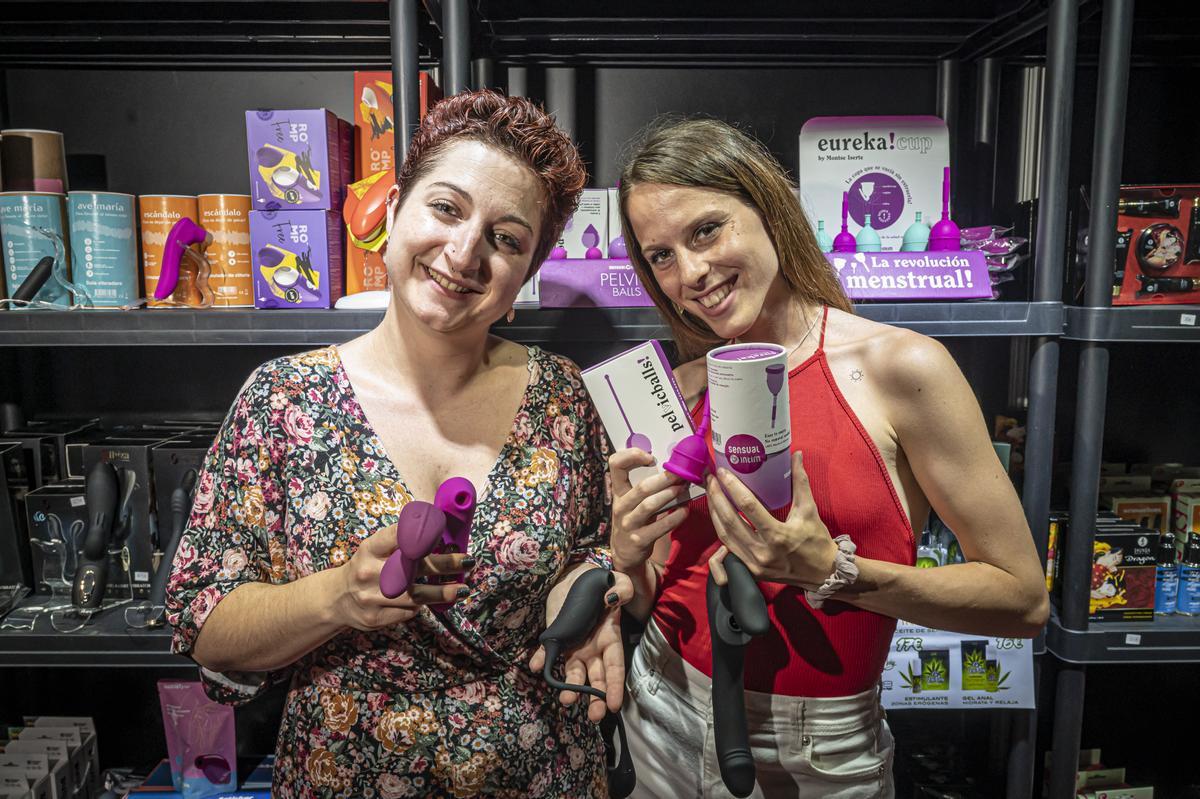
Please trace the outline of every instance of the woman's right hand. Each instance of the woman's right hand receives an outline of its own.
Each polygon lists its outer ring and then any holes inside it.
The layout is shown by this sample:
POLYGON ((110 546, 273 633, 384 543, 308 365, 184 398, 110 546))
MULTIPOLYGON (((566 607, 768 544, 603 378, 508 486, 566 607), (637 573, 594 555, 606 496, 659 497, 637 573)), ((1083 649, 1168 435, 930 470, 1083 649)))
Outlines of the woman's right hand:
POLYGON ((629 474, 635 468, 654 465, 656 461, 652 455, 638 448, 628 448, 616 452, 608 459, 613 488, 612 523, 610 538, 615 570, 631 574, 638 574, 652 555, 656 542, 680 525, 688 513, 686 504, 662 515, 663 507, 687 497, 690 486, 675 474, 664 471, 643 480, 635 486, 631 485, 629 474))
MULTIPOLYGON (((349 562, 335 569, 339 579, 334 581, 339 619, 346 625, 361 631, 376 630, 405 622, 417 615, 423 605, 454 602, 468 595, 469 587, 459 582, 435 585, 414 584, 408 591, 393 599, 383 596, 380 586, 380 576, 386 560, 396 549, 396 526, 392 525, 377 532, 362 541, 349 562)), ((474 559, 460 553, 426 556, 418 567, 417 576, 455 574, 469 571, 474 565, 474 559)))

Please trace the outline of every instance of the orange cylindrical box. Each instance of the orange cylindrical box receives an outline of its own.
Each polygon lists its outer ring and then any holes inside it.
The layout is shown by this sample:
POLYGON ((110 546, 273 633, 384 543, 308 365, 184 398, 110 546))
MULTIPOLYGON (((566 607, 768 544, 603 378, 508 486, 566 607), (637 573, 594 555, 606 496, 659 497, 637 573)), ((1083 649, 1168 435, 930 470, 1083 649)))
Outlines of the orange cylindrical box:
MULTIPOLYGON (((167 195, 140 195, 139 200, 143 257, 143 273, 145 296, 150 307, 170 307, 181 304, 199 307, 201 303, 200 293, 186 281, 181 280, 170 301, 157 301, 153 299, 161 270, 164 246, 170 230, 180 218, 186 217, 198 222, 197 198, 193 196, 167 195)), ((181 270, 187 269, 187 264, 181 261, 181 270)))
POLYGON ((251 201, 250 195, 222 194, 198 195, 199 225, 214 237, 206 252, 211 268, 209 281, 215 307, 254 307, 249 220, 251 201))

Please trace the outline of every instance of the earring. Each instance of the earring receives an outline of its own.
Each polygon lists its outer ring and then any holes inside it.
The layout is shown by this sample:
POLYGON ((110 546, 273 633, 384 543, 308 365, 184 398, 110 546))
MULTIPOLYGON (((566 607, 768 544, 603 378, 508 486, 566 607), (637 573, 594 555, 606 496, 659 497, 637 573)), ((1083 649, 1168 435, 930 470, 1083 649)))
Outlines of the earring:
POLYGON ((515 308, 510 308, 506 315, 506 322, 510 324, 514 321, 515 317, 515 308))

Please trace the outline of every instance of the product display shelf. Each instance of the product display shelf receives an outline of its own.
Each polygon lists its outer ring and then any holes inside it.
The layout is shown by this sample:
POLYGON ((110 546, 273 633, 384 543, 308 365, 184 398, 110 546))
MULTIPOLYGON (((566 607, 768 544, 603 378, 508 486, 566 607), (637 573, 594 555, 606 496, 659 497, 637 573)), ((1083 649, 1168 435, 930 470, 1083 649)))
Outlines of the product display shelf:
POLYGON ((1189 662, 1200 663, 1200 618, 1173 615, 1156 617, 1153 622, 1091 623, 1086 631, 1075 631, 1064 627, 1055 613, 1048 624, 1047 647, 1054 656, 1063 661, 1075 664, 1107 664, 1189 662))
POLYGON ((1107 308, 1066 306, 1065 311, 1065 327, 1064 338, 1092 342, 1143 342, 1150 343, 1193 342, 1200 343, 1200 306, 1193 305, 1138 306, 1107 308))
MULTIPOLYGON (((387 69, 390 65, 389 9, 387 3, 338 0, 327 2, 173 2, 150 4, 135 1, 46 3, 21 1, 4 3, 4 23, 0 28, 0 67, 109 67, 215 69, 387 69)), ((428 18, 420 17, 417 32, 421 63, 433 64, 429 43, 438 39, 428 18)))
POLYGON ((121 607, 100 614, 84 628, 75 632, 65 633, 54 629, 47 614, 41 614, 32 630, 0 629, 0 666, 157 667, 195 667, 193 661, 169 652, 170 633, 165 629, 145 630, 127 627, 121 607))
POLYGON ((839 63, 872 64, 928 63, 951 54, 968 59, 1005 52, 1025 53, 1030 46, 1042 46, 1047 11, 1018 2, 957 3, 946 0, 889 6, 862 0, 795 4, 752 2, 735 5, 708 1, 688 4, 686 14, 666 4, 656 7, 628 1, 589 6, 519 2, 512 0, 487 0, 474 4, 483 53, 512 64, 667 64, 671 65, 839 63))
MULTIPOLYGON (((0 346, 271 345, 314 345, 342 343, 378 325, 383 311, 212 309, 205 310, 165 309, 128 311, 0 312, 0 346)), ((1062 329, 1062 306, 1055 302, 1009 302, 935 303, 864 303, 856 306, 856 313, 873 320, 914 330, 932 336, 1015 336, 1058 335, 1062 329)), ((632 341, 671 338, 669 329, 653 308, 519 309, 513 322, 496 324, 497 334, 525 343, 632 341)))

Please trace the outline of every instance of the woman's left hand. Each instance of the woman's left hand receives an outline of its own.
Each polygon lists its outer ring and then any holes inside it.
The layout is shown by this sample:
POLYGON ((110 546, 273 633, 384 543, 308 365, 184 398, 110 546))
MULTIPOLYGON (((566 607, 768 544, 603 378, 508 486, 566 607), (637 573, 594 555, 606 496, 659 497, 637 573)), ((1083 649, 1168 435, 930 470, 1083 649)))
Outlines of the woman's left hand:
MULTIPOLYGON (((622 706, 625 675, 625 659, 620 627, 620 607, 634 598, 634 586, 628 575, 613 571, 614 582, 606 594, 607 611, 589 637, 577 647, 565 653, 564 683, 589 685, 606 693, 607 703, 596 697, 589 697, 588 718, 594 722, 602 721, 607 711, 618 712, 622 706)), ((547 605, 546 628, 551 625, 561 609, 564 591, 557 600, 547 605)), ((545 665, 545 650, 540 646, 529 661, 530 668, 539 674, 545 665)), ((559 700, 565 705, 571 705, 578 701, 579 693, 571 691, 561 691, 559 700)))
POLYGON ((722 563, 727 552, 732 552, 742 560, 756 580, 782 583, 810 590, 818 588, 833 571, 838 547, 818 514, 800 452, 792 455, 792 507, 786 519, 781 521, 774 517, 739 479, 726 469, 719 469, 716 477, 709 475, 706 486, 710 512, 714 527, 723 545, 710 559, 710 570, 717 583, 723 585, 727 579, 722 563))

